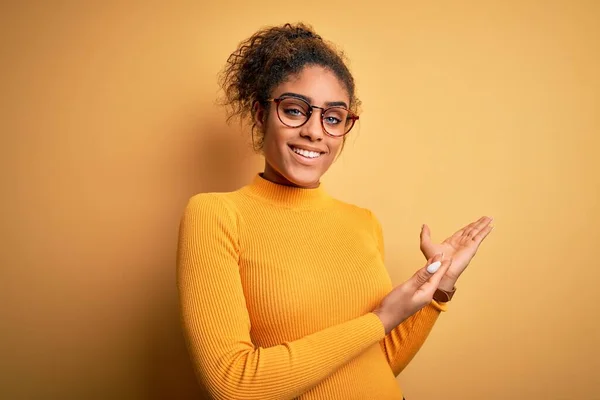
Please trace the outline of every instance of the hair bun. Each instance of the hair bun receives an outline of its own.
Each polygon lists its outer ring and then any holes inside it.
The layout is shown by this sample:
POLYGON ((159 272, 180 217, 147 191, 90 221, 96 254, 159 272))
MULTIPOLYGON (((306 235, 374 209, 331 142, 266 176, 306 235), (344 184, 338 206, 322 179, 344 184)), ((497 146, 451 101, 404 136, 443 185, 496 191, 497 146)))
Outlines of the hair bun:
POLYGON ((312 38, 321 40, 321 37, 314 32, 313 30, 301 23, 294 26, 288 23, 283 26, 287 31, 289 39, 300 39, 298 38, 310 39, 312 38))

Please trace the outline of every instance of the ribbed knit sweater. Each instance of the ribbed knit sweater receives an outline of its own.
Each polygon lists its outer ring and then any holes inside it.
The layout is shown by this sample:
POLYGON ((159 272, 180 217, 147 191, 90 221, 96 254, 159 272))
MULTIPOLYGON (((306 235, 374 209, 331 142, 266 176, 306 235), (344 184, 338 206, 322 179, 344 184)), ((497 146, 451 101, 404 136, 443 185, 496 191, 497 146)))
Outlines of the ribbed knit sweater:
POLYGON ((198 194, 189 200, 181 220, 177 262, 177 275, 184 331, 199 380, 214 399, 340 399, 381 400, 402 399, 402 392, 395 378, 406 366, 422 345, 445 305, 433 302, 406 320, 387 335, 379 318, 372 312, 393 287, 384 263, 384 247, 381 225, 369 210, 339 201, 329 196, 323 188, 303 189, 280 185, 264 180, 259 173, 252 183, 234 192, 198 194))

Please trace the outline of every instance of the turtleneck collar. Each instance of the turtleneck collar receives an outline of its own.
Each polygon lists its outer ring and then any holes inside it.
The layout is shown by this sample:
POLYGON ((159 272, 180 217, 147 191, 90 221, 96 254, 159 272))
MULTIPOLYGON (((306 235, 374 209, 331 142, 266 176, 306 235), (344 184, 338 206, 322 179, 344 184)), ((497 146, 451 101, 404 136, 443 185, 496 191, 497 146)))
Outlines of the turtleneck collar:
POLYGON ((322 184, 315 188, 308 189, 283 185, 272 182, 263 178, 261 172, 254 177, 253 181, 242 189, 243 192, 253 197, 262 199, 264 201, 276 205, 292 208, 321 208, 325 207, 330 203, 332 199, 325 191, 322 184))

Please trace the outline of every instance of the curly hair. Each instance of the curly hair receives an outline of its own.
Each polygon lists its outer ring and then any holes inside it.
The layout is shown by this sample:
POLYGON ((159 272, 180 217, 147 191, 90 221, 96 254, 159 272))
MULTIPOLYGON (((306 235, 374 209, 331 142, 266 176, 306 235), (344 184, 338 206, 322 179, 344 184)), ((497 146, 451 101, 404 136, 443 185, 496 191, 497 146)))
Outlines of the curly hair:
POLYGON ((220 75, 220 84, 224 93, 223 105, 229 106, 228 120, 238 116, 243 123, 247 118, 251 125, 252 142, 256 151, 262 149, 265 132, 259 132, 255 141, 256 124, 254 120, 254 103, 258 102, 268 109, 271 92, 291 75, 299 74, 305 66, 314 65, 325 67, 334 73, 347 89, 350 100, 350 109, 357 113, 361 101, 356 97, 354 80, 349 70, 344 53, 315 33, 311 27, 302 23, 288 24, 261 29, 249 38, 239 44, 236 50, 229 57, 225 66, 220 75))

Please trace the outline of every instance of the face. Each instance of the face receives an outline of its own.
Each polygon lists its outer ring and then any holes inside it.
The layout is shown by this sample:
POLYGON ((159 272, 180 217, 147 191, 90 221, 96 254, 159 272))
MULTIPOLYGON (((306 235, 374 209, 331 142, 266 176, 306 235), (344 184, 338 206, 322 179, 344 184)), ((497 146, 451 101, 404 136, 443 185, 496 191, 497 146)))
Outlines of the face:
MULTIPOLYGON (((264 178, 279 184, 308 188, 318 187, 322 175, 328 170, 341 148, 343 141, 343 137, 331 137, 324 132, 321 121, 321 110, 315 108, 309 120, 302 127, 292 128, 287 126, 282 123, 277 114, 277 106, 273 101, 268 111, 268 115, 264 118, 266 112, 263 108, 255 114, 258 128, 263 130, 264 134, 263 150, 265 158, 265 165, 264 178)), ((349 105, 349 95, 343 83, 336 77, 334 73, 320 66, 310 66, 303 69, 298 75, 294 75, 274 89, 271 98, 278 98, 282 95, 294 94, 306 98, 311 105, 326 108, 332 105, 344 105, 347 109, 349 105)))

